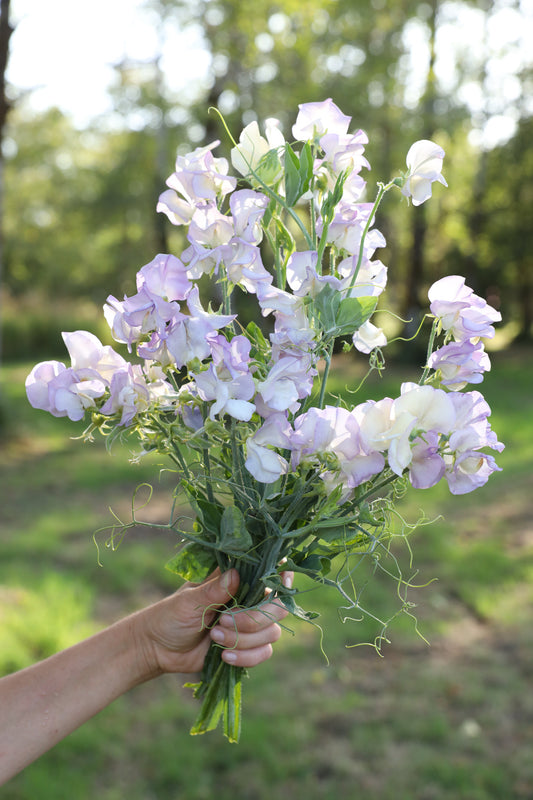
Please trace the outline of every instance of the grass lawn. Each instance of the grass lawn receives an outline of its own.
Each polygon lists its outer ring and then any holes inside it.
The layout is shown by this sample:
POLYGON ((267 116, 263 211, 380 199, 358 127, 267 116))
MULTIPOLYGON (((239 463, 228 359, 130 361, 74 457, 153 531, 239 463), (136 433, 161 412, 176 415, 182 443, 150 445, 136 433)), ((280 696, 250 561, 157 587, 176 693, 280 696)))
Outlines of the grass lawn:
MULTIPOLYGON (((428 516, 443 518, 411 535, 413 582, 421 586, 409 592, 423 640, 410 616, 402 615, 392 624, 382 658, 370 646, 353 646, 373 639, 380 628, 370 620, 340 622, 336 596, 325 589, 302 596, 301 605, 320 611, 328 663, 321 652, 318 630, 297 620, 277 645, 274 658, 254 670, 246 684, 242 743, 230 746, 218 731, 198 738, 188 736, 197 705, 176 676, 167 676, 130 692, 0 789, 4 800, 176 800, 248 800, 342 798, 369 800, 516 800, 533 798, 533 480, 533 401, 530 388, 531 350, 494 353, 493 368, 482 389, 493 410, 492 425, 507 448, 496 460, 504 469, 474 494, 453 498, 444 486, 425 492, 409 492, 400 507, 405 519, 417 520, 421 507, 428 516)), ((162 568, 176 544, 168 534, 133 531, 117 551, 105 547, 105 534, 98 535, 99 554, 92 540, 93 532, 111 522, 109 507, 127 516, 135 487, 146 480, 154 484, 154 499, 143 514, 164 520, 172 487, 172 475, 158 473, 157 463, 130 464, 124 451, 107 454, 101 440, 87 445, 69 438, 82 432, 78 426, 31 409, 24 398, 24 379, 31 365, 4 366, 1 374, 9 434, 0 440, 0 671, 8 672, 62 648, 124 614, 172 591, 175 579, 162 568)), ((401 602, 392 579, 378 574, 365 591, 366 606, 389 616, 401 602)), ((361 370, 352 357, 337 360, 334 391, 358 384, 361 370)), ((397 393, 400 369, 390 368, 381 384, 371 380, 364 389, 365 397, 397 393)), ((409 569, 406 546, 397 553, 409 569)))

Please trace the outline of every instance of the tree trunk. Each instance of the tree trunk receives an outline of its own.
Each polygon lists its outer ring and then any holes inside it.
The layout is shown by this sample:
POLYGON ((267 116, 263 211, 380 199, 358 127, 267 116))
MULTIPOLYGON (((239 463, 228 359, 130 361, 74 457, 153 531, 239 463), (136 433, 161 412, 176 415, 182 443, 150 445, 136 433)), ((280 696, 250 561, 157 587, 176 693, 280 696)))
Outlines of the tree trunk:
POLYGON ((2 146, 6 121, 10 106, 5 92, 5 74, 7 66, 9 51, 9 41, 13 30, 9 22, 10 0, 0 0, 0 364, 2 359, 2 336, 1 332, 2 308, 2 290, 4 248, 3 225, 4 179, 4 162, 2 146))
MULTIPOLYGON (((407 333, 414 327, 413 333, 418 328, 420 312, 422 307, 419 292, 425 276, 425 244, 427 228, 425 211, 423 207, 418 207, 412 211, 412 234, 411 247, 407 270, 404 307, 407 318, 412 318, 412 323, 408 323, 407 333)), ((431 6, 432 10, 429 22, 430 30, 430 37, 429 41, 430 55, 426 85, 424 95, 421 101, 422 131, 421 138, 432 139, 435 131, 435 98, 436 90, 434 69, 436 54, 435 48, 439 5, 439 0, 432 0, 431 6)))

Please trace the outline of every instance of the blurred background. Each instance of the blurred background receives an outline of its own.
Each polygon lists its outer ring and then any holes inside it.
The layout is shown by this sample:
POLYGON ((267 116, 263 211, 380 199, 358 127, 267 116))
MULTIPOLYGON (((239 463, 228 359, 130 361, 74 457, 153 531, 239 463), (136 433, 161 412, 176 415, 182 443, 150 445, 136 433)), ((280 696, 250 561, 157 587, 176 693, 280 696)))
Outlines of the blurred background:
MULTIPOLYGON (((446 149, 443 172, 450 188, 435 187, 433 201, 415 209, 388 195, 376 221, 390 245, 378 255, 389 268, 388 305, 402 318, 415 320, 425 310, 428 285, 441 276, 458 273, 504 316, 490 349, 493 368, 481 388, 493 410, 493 427, 507 448, 497 460, 504 470, 473 495, 453 499, 442 487, 405 498, 401 514, 444 518, 412 535, 414 588, 409 593, 419 625, 404 613, 391 627, 383 659, 370 647, 349 647, 375 638, 373 620, 341 623, 329 593, 314 592, 308 607, 322 611, 326 663, 317 630, 298 622, 282 639, 272 660, 254 671, 246 687, 243 743, 230 747, 219 733, 189 738, 196 705, 176 678, 162 679, 125 697, 0 790, 10 800, 81 798, 188 798, 363 798, 367 800, 505 800, 533 797, 533 643, 532 402, 531 395, 533 285, 533 0, 416 0, 113 0, 0 0, 0 237, 1 313, 0 368, 0 672, 14 670, 43 657, 174 588, 173 577, 161 568, 175 547, 168 538, 133 534, 117 552, 93 547, 92 532, 109 523, 109 507, 127 516, 135 486, 145 480, 156 483, 149 514, 164 519, 173 479, 158 476, 157 463, 129 464, 127 452, 71 440, 81 429, 28 408, 23 381, 35 361, 65 357, 60 331, 87 328, 110 343, 101 309, 108 294, 133 293, 136 271, 158 252, 181 253, 183 237, 154 206, 179 153, 220 138, 217 155, 229 155, 227 137, 209 106, 219 107, 236 139, 244 124, 275 116, 288 136, 300 103, 330 98, 368 134, 369 198, 376 182, 399 174, 412 141, 429 137, 446 149)), ((400 381, 416 373, 421 357, 416 345, 390 352, 385 379, 369 383, 369 397, 397 393, 400 381)), ((368 585, 369 605, 386 618, 403 602, 394 583, 380 575, 368 585)), ((339 356, 335 392, 356 384, 366 371, 361 355, 339 356)))

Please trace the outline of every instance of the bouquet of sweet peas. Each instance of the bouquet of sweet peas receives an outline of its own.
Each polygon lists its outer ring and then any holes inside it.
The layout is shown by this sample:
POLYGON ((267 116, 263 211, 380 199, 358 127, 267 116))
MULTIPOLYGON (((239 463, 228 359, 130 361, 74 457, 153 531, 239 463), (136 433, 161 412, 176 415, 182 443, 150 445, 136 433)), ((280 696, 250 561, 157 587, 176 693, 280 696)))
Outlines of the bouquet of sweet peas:
MULTIPOLYGON (((285 140, 277 120, 267 120, 264 137, 255 121, 244 128, 230 156, 236 175, 229 175, 229 162, 212 154, 219 141, 179 157, 157 206, 174 225, 186 227, 188 244, 180 256, 161 253, 137 272, 137 293, 122 300, 109 296, 103 309, 114 339, 137 354, 131 362, 86 331, 63 333, 72 365, 51 361, 38 364, 27 378, 27 395, 32 406, 87 423, 86 437, 98 430, 110 440, 130 434, 138 438, 140 455, 154 452, 165 457, 178 475, 167 528, 175 532, 180 547, 167 566, 190 581, 202 581, 215 569, 237 568, 241 577, 239 593, 228 611, 261 607, 267 595, 306 620, 314 617, 296 603, 297 589, 284 586, 279 573, 288 568, 339 591, 344 609, 360 609, 358 593, 351 594, 353 564, 388 553, 391 535, 390 514, 399 487, 428 488, 444 478, 454 495, 481 487, 498 467, 486 449, 502 450, 487 420, 491 411, 479 391, 463 391, 468 384, 479 384, 490 365, 482 340, 492 336, 500 315, 457 276, 442 277, 429 289, 431 327, 426 360, 418 383, 406 382, 396 398, 366 399, 351 408, 342 399, 327 403, 328 377, 336 340, 369 356, 370 364, 381 366, 386 335, 370 321, 387 281, 387 268, 373 256, 386 242, 373 223, 384 193, 397 189, 416 206, 431 197, 433 181, 447 185, 442 175, 443 149, 426 139, 414 143, 407 155, 407 170, 386 184, 379 183, 375 202, 366 201, 364 132, 348 133, 351 120, 330 100, 300 105, 290 142, 285 140), (243 327, 233 308, 237 291, 257 303, 256 320, 243 327), (179 497, 187 498, 195 517, 188 527, 176 510, 179 497), (207 299, 204 283, 213 280, 207 299)), ((213 642, 194 693, 203 701, 193 733, 214 729, 222 718, 229 740, 239 740, 242 670, 220 660, 220 648, 213 642)), ((115 525, 123 531, 142 522, 134 519, 115 525)))

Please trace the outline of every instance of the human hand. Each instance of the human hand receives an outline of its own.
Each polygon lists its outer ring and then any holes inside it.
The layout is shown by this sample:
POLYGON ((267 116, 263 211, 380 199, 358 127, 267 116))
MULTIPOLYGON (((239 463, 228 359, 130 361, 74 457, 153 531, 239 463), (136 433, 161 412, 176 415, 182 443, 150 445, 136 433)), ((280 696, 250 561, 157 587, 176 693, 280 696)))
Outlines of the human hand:
MULTIPOLYGON (((219 610, 236 595, 239 584, 238 570, 232 569, 222 575, 216 573, 200 585, 186 584, 173 595, 139 612, 133 617, 135 637, 148 669, 149 677, 166 672, 192 673, 200 671, 211 640, 215 641, 223 647, 221 656, 224 661, 242 667, 252 667, 269 658, 272 653, 272 645, 281 636, 281 628, 277 623, 287 616, 287 610, 278 602, 265 603, 260 609, 246 610, 223 614, 213 627, 213 623, 219 610)), ((291 586, 293 575, 290 571, 281 575, 286 586, 291 586)))

